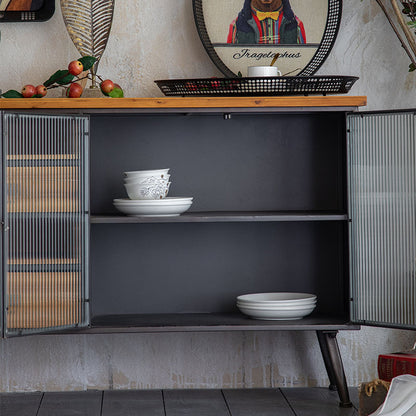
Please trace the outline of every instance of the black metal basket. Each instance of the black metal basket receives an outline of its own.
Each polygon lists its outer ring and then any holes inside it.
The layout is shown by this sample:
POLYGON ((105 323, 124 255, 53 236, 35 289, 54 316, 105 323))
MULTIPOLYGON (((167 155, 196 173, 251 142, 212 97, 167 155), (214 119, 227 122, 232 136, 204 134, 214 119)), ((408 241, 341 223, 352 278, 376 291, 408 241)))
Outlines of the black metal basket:
POLYGON ((298 76, 284 76, 282 77, 257 77, 235 78, 216 78, 156 80, 155 82, 166 96, 280 96, 322 94, 320 95, 333 94, 341 94, 348 93, 352 86, 359 77, 349 76, 312 76, 308 77, 298 76))

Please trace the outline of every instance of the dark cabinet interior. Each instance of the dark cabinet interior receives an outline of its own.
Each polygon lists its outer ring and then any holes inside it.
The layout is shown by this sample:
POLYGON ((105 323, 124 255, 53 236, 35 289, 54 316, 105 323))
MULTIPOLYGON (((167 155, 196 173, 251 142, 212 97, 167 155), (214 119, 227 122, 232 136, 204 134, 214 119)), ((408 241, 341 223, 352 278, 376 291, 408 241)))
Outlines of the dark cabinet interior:
POLYGON ((150 169, 157 167, 170 167, 172 176, 172 183, 169 195, 194 196, 195 201, 190 211, 264 211, 308 211, 345 212, 344 179, 344 114, 236 114, 226 121, 222 114, 160 115, 141 115, 119 116, 91 115, 91 215, 117 213, 112 204, 112 198, 126 197, 122 182, 122 173, 129 170, 150 169))
POLYGON ((319 302, 315 313, 349 320, 345 308, 346 293, 343 280, 343 227, 335 222, 257 222, 162 224, 93 224, 91 228, 91 301, 92 315, 158 313, 226 313, 237 312, 235 301, 237 295, 260 292, 302 292, 318 294, 319 302))
POLYGON ((349 322, 348 305, 347 218, 344 113, 237 114, 226 120, 221 114, 115 115, 91 115, 90 187, 91 225, 90 257, 91 267, 91 305, 92 319, 105 315, 139 314, 236 313, 235 296, 246 293, 276 291, 288 291, 316 293, 319 300, 314 316, 349 322), (172 183, 169 196, 194 196, 194 202, 190 211, 177 218, 159 220, 122 220, 112 203, 113 198, 127 197, 121 176, 124 171, 170 167, 172 183))

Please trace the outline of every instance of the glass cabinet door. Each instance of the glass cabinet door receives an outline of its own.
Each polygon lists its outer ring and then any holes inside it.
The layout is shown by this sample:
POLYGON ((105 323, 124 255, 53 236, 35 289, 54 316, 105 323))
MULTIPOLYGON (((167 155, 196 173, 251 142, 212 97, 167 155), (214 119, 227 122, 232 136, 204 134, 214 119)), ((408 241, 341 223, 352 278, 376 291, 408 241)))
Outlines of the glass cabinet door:
POLYGON ((416 324, 416 200, 416 133, 415 116, 413 112, 356 114, 348 116, 347 123, 349 166, 350 261, 351 307, 352 320, 358 323, 407 328, 414 328, 416 324))
POLYGON ((89 320, 88 303, 88 213, 89 209, 88 194, 88 118, 83 116, 59 116, 4 113, 2 119, 2 165, 3 187, 2 209, 3 221, 3 335, 8 336, 29 333, 37 333, 88 325, 89 320))

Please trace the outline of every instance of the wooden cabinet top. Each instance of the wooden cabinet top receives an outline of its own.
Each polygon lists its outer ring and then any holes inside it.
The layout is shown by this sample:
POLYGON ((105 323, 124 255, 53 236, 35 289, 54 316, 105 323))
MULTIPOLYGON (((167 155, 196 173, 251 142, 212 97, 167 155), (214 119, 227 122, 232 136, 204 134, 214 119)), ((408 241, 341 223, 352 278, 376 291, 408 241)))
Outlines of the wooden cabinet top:
POLYGON ((332 109, 336 110, 341 108, 352 109, 366 105, 367 101, 366 96, 289 96, 287 97, 192 97, 116 98, 79 98, 75 99, 65 98, 38 98, 26 99, 20 98, 14 99, 6 98, 0 99, 0 110, 31 109, 38 109, 45 110, 49 109, 102 110, 152 110, 195 109, 217 109, 221 110, 232 109, 290 109, 332 109))

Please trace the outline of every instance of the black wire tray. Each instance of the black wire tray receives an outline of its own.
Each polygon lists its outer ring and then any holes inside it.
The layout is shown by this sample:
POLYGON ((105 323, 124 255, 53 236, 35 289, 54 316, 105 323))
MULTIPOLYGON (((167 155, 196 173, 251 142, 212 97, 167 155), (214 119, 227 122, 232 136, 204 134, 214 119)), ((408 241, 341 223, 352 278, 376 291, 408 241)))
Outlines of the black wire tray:
POLYGON ((219 78, 185 79, 158 80, 154 81, 166 96, 278 96, 301 95, 319 94, 323 95, 330 94, 341 94, 348 93, 352 86, 359 77, 347 76, 312 76, 308 77, 298 76, 282 76, 280 77, 257 77, 235 78, 219 78))

